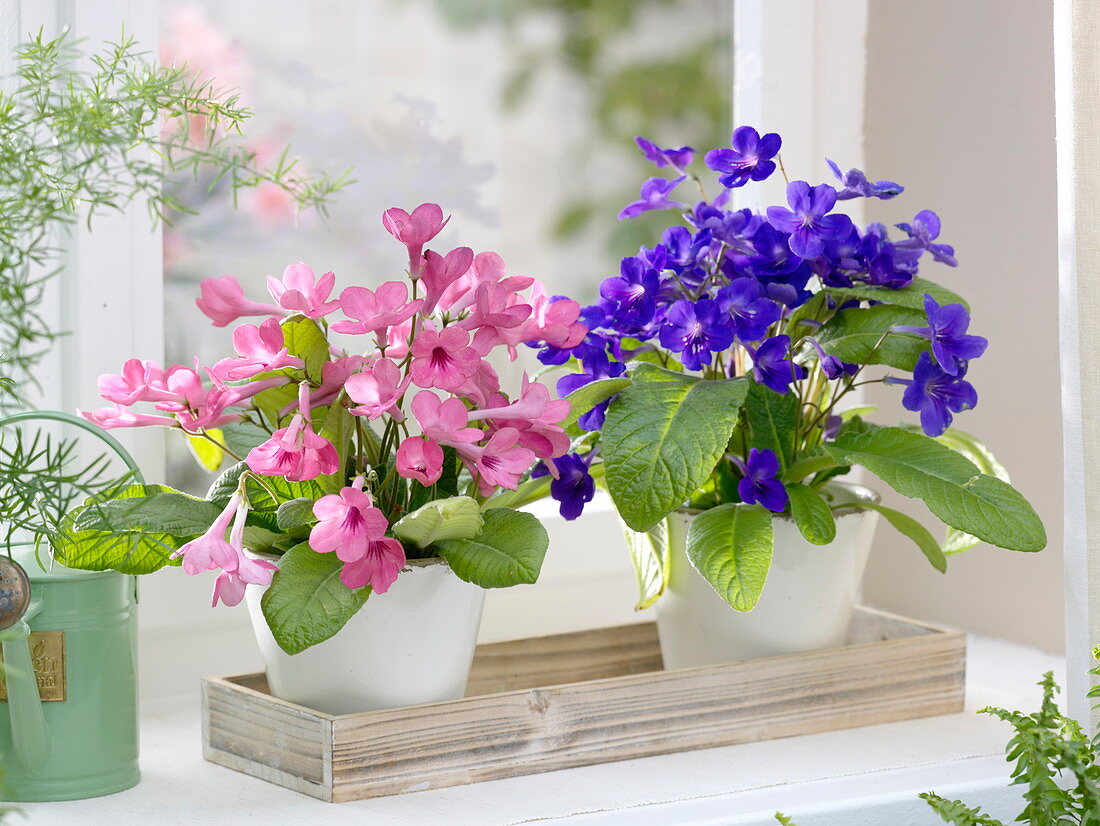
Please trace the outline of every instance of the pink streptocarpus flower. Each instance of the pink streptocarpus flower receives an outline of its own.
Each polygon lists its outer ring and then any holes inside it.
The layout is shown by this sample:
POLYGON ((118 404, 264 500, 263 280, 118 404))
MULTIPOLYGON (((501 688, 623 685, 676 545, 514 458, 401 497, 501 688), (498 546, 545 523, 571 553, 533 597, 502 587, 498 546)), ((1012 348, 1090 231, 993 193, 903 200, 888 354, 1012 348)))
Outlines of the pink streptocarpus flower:
POLYGON ((460 322, 458 327, 474 332, 473 345, 483 356, 500 343, 507 346, 512 360, 516 359, 516 346, 523 341, 526 324, 532 313, 532 307, 516 294, 508 291, 498 283, 486 282, 479 285, 475 293, 475 300, 469 315, 460 322))
POLYGON ((588 331, 588 327, 579 321, 581 307, 579 303, 570 299, 559 298, 555 300, 547 295, 545 287, 541 282, 536 282, 531 295, 532 315, 523 332, 522 341, 539 341, 564 349, 576 347, 584 338, 588 331))
POLYGON ((313 513, 320 521, 312 528, 309 539, 310 546, 317 552, 335 552, 337 557, 344 562, 357 560, 367 552, 369 542, 383 537, 388 527, 387 521, 381 511, 375 507, 369 494, 363 490, 364 478, 360 476, 354 480, 352 485, 344 487, 338 494, 331 494, 321 497, 313 506, 313 513))
POLYGON ((237 386, 228 386, 208 370, 213 385, 207 388, 204 384, 197 365, 193 368, 175 364, 166 371, 165 386, 175 396, 173 400, 157 402, 156 409, 174 414, 177 421, 184 430, 192 433, 240 420, 241 413, 229 410, 270 387, 280 386, 290 381, 286 376, 278 376, 237 386))
POLYGON ((539 382, 530 380, 525 372, 522 377, 522 385, 520 399, 510 402, 503 398, 498 399, 501 403, 498 407, 469 411, 468 418, 471 422, 488 419, 501 419, 537 421, 546 424, 557 424, 569 415, 571 405, 568 400, 551 398, 549 389, 539 382))
POLYGON ((433 239, 443 228, 450 219, 443 216, 443 211, 439 205, 432 203, 425 203, 417 207, 411 214, 397 207, 386 210, 382 217, 382 224, 390 234, 405 245, 408 251, 410 275, 415 279, 419 276, 422 265, 422 254, 424 245, 433 239))
POLYGON ((422 312, 426 316, 431 314, 447 288, 466 273, 470 268, 474 258, 473 250, 468 247, 459 247, 442 256, 432 251, 425 252, 420 280, 425 286, 425 295, 422 312))
POLYGON ((521 475, 529 469, 536 459, 535 453, 530 449, 520 445, 520 431, 508 427, 495 431, 484 446, 464 444, 454 446, 477 480, 479 489, 483 496, 491 495, 496 487, 515 489, 518 485, 521 475))
POLYGON ((505 261, 496 252, 486 251, 476 255, 467 273, 452 283, 444 292, 438 304, 453 314, 457 314, 474 302, 478 286, 484 283, 498 284, 510 293, 518 293, 533 284, 535 279, 525 276, 507 276, 505 261))
POLYGON ((285 269, 281 280, 269 276, 267 280, 268 289, 273 299, 285 310, 315 319, 335 311, 340 305, 338 300, 328 300, 335 285, 335 274, 330 271, 317 278, 312 269, 302 262, 298 262, 289 266, 285 269))
POLYGON ((174 395, 165 386, 165 371, 155 362, 130 358, 124 364, 121 374, 104 374, 98 378, 98 388, 102 398, 121 405, 129 406, 141 401, 160 401, 173 399, 174 395))
POLYGON ((400 369, 392 360, 383 358, 368 369, 350 376, 344 384, 349 398, 358 405, 349 412, 374 420, 387 413, 398 422, 403 421, 404 415, 397 405, 398 400, 404 395, 411 381, 410 377, 403 377, 400 369))
POLYGON ((375 593, 385 593, 396 579, 401 569, 405 565, 406 559, 403 547, 399 541, 391 537, 384 537, 369 542, 366 553, 356 561, 346 562, 340 572, 340 578, 344 585, 353 590, 369 585, 375 593))
MULTIPOLYGON (((371 360, 363 356, 354 355, 338 357, 322 365, 322 385, 311 393, 311 405, 313 409, 330 404, 338 397, 349 377, 362 369, 364 365, 369 364, 371 360)), ((285 416, 295 407, 293 403, 281 411, 280 415, 285 416)))
POLYGON ((417 480, 425 486, 430 486, 439 480, 442 474, 444 454, 440 445, 423 437, 411 436, 403 441, 396 452, 396 467, 399 474, 405 478, 417 480))
POLYGON ((428 324, 416 334, 411 349, 412 360, 410 371, 413 383, 422 388, 436 387, 448 391, 454 391, 475 374, 482 358, 473 347, 469 346, 470 338, 467 332, 456 327, 446 327, 438 333, 428 324))
POLYGON ((153 426, 175 427, 179 425, 173 417, 135 413, 117 404, 109 407, 103 407, 93 411, 77 410, 77 414, 88 421, 104 429, 153 426))
POLYGON ((496 371, 488 361, 483 359, 475 373, 455 391, 456 395, 469 400, 480 407, 489 406, 491 397, 500 390, 500 380, 496 371))
POLYGON ((259 325, 242 324, 233 331, 233 344, 239 358, 227 358, 216 363, 211 371, 218 379, 234 381, 249 379, 261 373, 287 368, 303 369, 304 365, 300 358, 289 355, 281 325, 276 318, 268 318, 259 325))
POLYGON ((173 558, 183 556, 182 567, 187 574, 196 575, 208 570, 222 569, 215 583, 212 598, 212 606, 216 606, 219 601, 231 606, 239 604, 244 595, 247 584, 268 585, 276 566, 265 560, 247 558, 243 548, 243 534, 247 513, 247 504, 236 493, 203 535, 185 544, 172 554, 173 558), (232 520, 232 528, 228 542, 225 533, 232 520))
POLYGON ((200 283, 201 298, 196 299, 196 306, 218 327, 224 327, 243 316, 285 315, 285 311, 278 306, 258 303, 247 299, 237 279, 232 276, 203 279, 200 283))
POLYGON ((377 333, 380 343, 385 343, 387 329, 410 319, 424 303, 421 299, 410 302, 408 298, 408 286, 403 282, 391 281, 384 283, 375 291, 359 286, 352 286, 344 289, 339 298, 342 311, 353 321, 337 321, 331 325, 335 332, 352 334, 377 333))
POLYGON ((468 427, 468 411, 460 398, 450 397, 444 400, 429 390, 422 390, 413 398, 411 406, 413 414, 426 438, 445 444, 473 443, 481 440, 485 433, 477 428, 468 427))
POLYGON ((299 389, 299 413, 295 414, 288 427, 277 430, 268 441, 251 450, 245 458, 250 469, 257 474, 269 476, 280 476, 292 481, 307 481, 322 475, 335 473, 339 468, 339 456, 335 447, 326 439, 313 431, 310 421, 310 402, 308 386, 304 381, 299 389))

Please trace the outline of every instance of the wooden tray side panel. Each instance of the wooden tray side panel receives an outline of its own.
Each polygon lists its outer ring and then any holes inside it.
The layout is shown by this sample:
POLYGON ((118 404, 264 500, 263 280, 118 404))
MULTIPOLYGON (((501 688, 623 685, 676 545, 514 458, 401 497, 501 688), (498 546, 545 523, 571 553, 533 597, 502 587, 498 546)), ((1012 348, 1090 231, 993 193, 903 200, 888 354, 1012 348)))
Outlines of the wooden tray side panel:
POLYGON ((463 700, 459 702, 333 718, 332 801, 343 801, 423 790, 579 766, 957 712, 963 709, 965 674, 965 635, 952 631, 777 658, 703 668, 628 676, 463 700))
POLYGON ((559 685, 664 670, 656 626, 649 622, 610 628, 603 628, 542 637, 487 644, 478 647, 467 686, 466 696, 471 697, 530 688, 559 685))
POLYGON ((206 679, 203 684, 203 738, 204 758, 210 761, 324 800, 331 800, 332 782, 331 746, 332 738, 331 719, 226 680, 206 679))

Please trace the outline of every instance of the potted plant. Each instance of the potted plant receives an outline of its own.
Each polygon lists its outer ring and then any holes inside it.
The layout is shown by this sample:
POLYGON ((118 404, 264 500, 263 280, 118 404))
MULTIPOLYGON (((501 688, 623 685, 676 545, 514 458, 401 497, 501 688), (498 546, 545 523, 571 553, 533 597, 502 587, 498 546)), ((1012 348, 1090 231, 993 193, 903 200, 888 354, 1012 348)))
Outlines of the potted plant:
POLYGON ((334 298, 335 276, 297 263, 267 282, 271 303, 251 301, 233 277, 205 279, 196 305, 219 327, 249 315, 264 318, 234 329, 235 355, 207 367, 157 364, 132 358, 119 374, 100 377, 99 391, 112 405, 81 415, 104 428, 164 426, 180 432, 217 464, 223 451, 237 461, 199 499, 160 485, 131 486, 110 497, 93 498, 68 514, 68 530, 53 543, 56 555, 67 566, 142 574, 175 564, 191 575, 218 570, 212 602, 236 605, 246 598, 274 694, 326 712, 341 713, 451 699, 462 696, 476 641, 484 590, 536 581, 547 545, 547 534, 535 516, 512 509, 498 492, 515 487, 534 462, 563 456, 571 444, 561 425, 570 405, 527 376, 510 397, 486 356, 527 343, 572 348, 587 334, 572 300, 552 300, 534 278, 508 275, 498 254, 459 247, 443 255, 424 248, 448 222, 438 204, 423 204, 411 213, 392 208, 383 215, 383 226, 407 248, 411 283, 391 280, 374 289, 351 285, 334 298), (126 543, 96 541, 103 534, 126 537, 126 543), (150 413, 133 409, 141 402, 153 405, 150 413))
POLYGON ((983 542, 1014 550, 1039 551, 1047 543, 1042 523, 987 450, 972 437, 951 427, 953 415, 974 407, 978 396, 966 377, 968 361, 983 355, 988 341, 968 332, 969 308, 959 295, 917 275, 923 259, 955 267, 954 249, 939 241, 940 219, 925 209, 895 237, 879 222, 858 229, 835 205, 853 197, 892 199, 904 188, 828 162, 839 185, 788 182, 787 203, 758 212, 728 207, 732 190, 782 173, 779 136, 742 126, 733 133, 732 146, 707 152, 704 163, 719 176, 720 192, 711 199, 694 173, 692 148, 663 149, 640 137, 637 144, 652 162, 675 176, 649 178, 620 220, 654 209, 676 210, 685 221, 668 228, 655 246, 622 260, 620 274, 602 281, 599 301, 581 312, 590 334, 575 348, 546 347, 538 354, 543 363, 574 368, 557 382, 574 405, 570 425, 588 436, 572 454, 555 460, 558 479, 542 483, 570 518, 579 514, 598 480, 604 482, 627 529, 641 592, 639 608, 658 602, 658 622, 666 667, 697 665, 838 645, 844 640, 878 515, 909 537, 937 570, 945 571, 947 556, 983 542), (877 381, 903 386, 902 406, 919 414, 920 426, 877 426, 865 418, 874 408, 844 408, 857 388, 877 381), (846 480, 857 465, 904 496, 918 498, 949 528, 942 546, 920 522, 882 505, 873 491, 846 480), (689 179, 702 198, 690 204, 676 198, 689 179), (880 365, 904 375, 869 376, 880 365))

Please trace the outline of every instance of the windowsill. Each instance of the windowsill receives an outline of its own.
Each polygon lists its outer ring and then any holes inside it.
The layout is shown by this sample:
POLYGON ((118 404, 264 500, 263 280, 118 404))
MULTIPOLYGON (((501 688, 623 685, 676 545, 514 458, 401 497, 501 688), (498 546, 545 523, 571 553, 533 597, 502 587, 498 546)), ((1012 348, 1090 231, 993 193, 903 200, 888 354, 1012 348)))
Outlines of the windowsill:
POLYGON ((806 814, 803 826, 863 823, 856 815, 829 816, 828 812, 856 811, 869 805, 910 805, 918 792, 933 789, 965 795, 1007 785, 1008 770, 1002 752, 1009 735, 1006 725, 973 712, 989 704, 1032 710, 1038 706, 1039 692, 1035 684, 1044 671, 1054 669, 1060 680, 1065 667, 1058 657, 999 640, 971 636, 966 713, 635 760, 345 804, 326 804, 202 760, 198 705, 193 696, 145 703, 142 723, 143 781, 133 790, 93 800, 23 806, 36 826, 91 824, 277 823, 324 821, 328 823, 422 823, 445 822, 454 826, 501 826, 537 820, 639 826, 765 824, 777 808, 791 815, 806 814))

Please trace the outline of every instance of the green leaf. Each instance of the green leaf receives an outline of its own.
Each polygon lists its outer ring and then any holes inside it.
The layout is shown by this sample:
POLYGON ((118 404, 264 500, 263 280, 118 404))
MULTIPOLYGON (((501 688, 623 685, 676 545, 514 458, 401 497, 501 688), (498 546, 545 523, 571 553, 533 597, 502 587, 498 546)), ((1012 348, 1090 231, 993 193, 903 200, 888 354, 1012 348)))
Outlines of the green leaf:
POLYGON ((225 445, 223 432, 217 428, 209 428, 204 431, 216 444, 199 435, 187 434, 187 442, 193 456, 200 467, 210 472, 215 472, 219 470, 227 454, 224 449, 225 445))
POLYGON ((278 507, 276 515, 276 524, 279 529, 287 530, 316 521, 313 511, 315 500, 303 497, 284 502, 278 507))
POLYGON ((254 448, 266 442, 271 436, 268 432, 254 423, 245 421, 226 424, 222 429, 222 434, 225 445, 235 454, 243 457, 254 448))
POLYGON ((446 539, 436 543, 435 548, 460 578, 484 588, 502 588, 520 584, 530 584, 537 581, 548 544, 548 536, 540 521, 531 514, 506 508, 493 508, 483 512, 484 524, 478 536, 466 539, 446 539))
MULTIPOLYGON (((282 503, 299 498, 317 500, 328 492, 315 480, 296 482, 273 476, 265 477, 262 484, 254 479, 250 479, 245 483, 250 505, 254 509, 275 512, 282 503), (273 500, 268 488, 276 494, 277 499, 273 500)), ((214 481, 207 493, 206 498, 220 507, 224 507, 236 491, 241 475, 249 469, 246 463, 242 461, 227 470, 214 481)))
MULTIPOLYGON (((939 442, 961 454, 973 462, 982 472, 995 477, 1007 483, 1011 482, 1007 469, 999 462, 988 448, 973 436, 955 428, 951 428, 935 438, 939 442)), ((945 554, 951 555, 964 552, 979 544, 980 540, 972 535, 948 526, 942 547, 945 554)))
POLYGON ((482 529, 483 523, 480 506, 476 500, 467 496, 455 496, 428 502, 400 519, 391 526, 393 535, 404 542, 410 542, 423 549, 435 542, 447 539, 468 539, 477 536, 482 529))
POLYGON ((338 469, 334 473, 318 477, 316 481, 329 493, 336 493, 341 490, 346 479, 345 468, 355 430, 355 417, 341 404, 342 394, 330 405, 318 433, 330 441, 336 449, 339 457, 338 469))
POLYGON ((134 495, 133 489, 140 486, 130 486, 122 497, 88 504, 75 520, 74 531, 139 531, 167 534, 177 537, 192 537, 204 533, 223 510, 209 501, 159 486, 144 495, 134 495))
POLYGON ((570 415, 560 424, 564 427, 573 424, 583 415, 631 384, 631 379, 625 377, 615 378, 599 379, 583 386, 570 393, 565 397, 571 404, 570 415))
POLYGON ((792 393, 780 394, 754 382, 750 386, 745 403, 745 413, 751 429, 751 434, 748 443, 750 447, 769 450, 775 453, 780 463, 781 473, 785 472, 792 462, 796 427, 799 408, 798 398, 792 393))
POLYGON ((803 537, 813 545, 827 545, 835 539, 836 533, 835 519, 829 506, 818 492, 808 486, 800 484, 787 484, 786 489, 789 495, 791 515, 803 537))
POLYGON ((877 428, 857 435, 843 433, 825 449, 839 462, 862 465, 902 495, 923 500, 932 512, 947 524, 1000 547, 1019 551, 1037 551, 1046 546, 1046 534, 1041 522, 1028 502, 1011 486, 995 477, 984 474, 968 459, 930 438, 898 428, 877 428))
POLYGON ((956 800, 949 800, 930 792, 918 794, 920 798, 925 800, 933 810, 946 823, 956 826, 1004 826, 1003 822, 981 812, 981 807, 970 808, 960 801, 956 800))
POLYGON ((717 381, 677 378, 671 380, 639 381, 623 390, 609 407, 602 434, 603 455, 608 489, 624 521, 633 529, 643 531, 650 529, 668 513, 686 501, 706 480, 723 454, 748 391, 748 382, 744 379, 717 381))
MULTIPOLYGON (((58 561, 68 567, 93 571, 112 570, 134 575, 151 573, 165 566, 181 564, 179 559, 172 560, 170 555, 192 537, 177 537, 164 533, 149 533, 142 531, 122 531, 76 530, 75 525, 88 507, 100 507, 95 497, 66 514, 56 535, 51 538, 51 545, 58 561)), ((131 497, 144 497, 157 492, 171 492, 170 488, 153 485, 133 485, 111 493, 111 501, 131 497)))
POLYGON ((277 643, 289 654, 296 654, 335 635, 364 604, 370 595, 370 586, 352 591, 338 579, 343 563, 332 553, 316 553, 305 541, 285 552, 279 562, 279 568, 261 601, 262 610, 277 643))
POLYGON ((667 519, 661 521, 647 532, 637 532, 622 523, 624 534, 635 572, 639 591, 639 598, 634 610, 642 610, 656 603, 664 592, 667 584, 669 568, 668 528, 667 519))
MULTIPOLYGON (((296 411, 298 395, 298 384, 292 383, 273 387, 259 393, 253 397, 252 403, 262 414, 273 429, 278 425, 283 417, 281 412, 289 406, 296 411)), ((279 375, 279 372, 261 374, 251 381, 257 381, 279 375)))
POLYGON ((734 609, 742 612, 752 610, 759 598, 770 570, 773 547, 772 514, 758 505, 724 504, 699 514, 692 520, 687 539, 687 556, 696 569, 734 609))
POLYGON ((904 513, 884 506, 864 503, 860 503, 859 507, 877 511, 896 529, 905 536, 913 540, 935 569, 942 573, 946 571, 947 563, 944 553, 931 533, 916 520, 904 513))
POLYGON ((878 405, 864 405, 860 406, 851 407, 837 413, 843 423, 846 423, 857 417, 864 418, 868 415, 872 414, 878 410, 878 405))
POLYGON ((900 289, 891 289, 886 287, 866 285, 849 288, 826 288, 824 292, 842 302, 855 299, 881 302, 923 311, 925 294, 929 294, 941 305, 957 303, 969 308, 967 302, 956 293, 933 282, 916 277, 909 285, 900 289))
POLYGON ((671 370, 657 364, 646 361, 632 361, 628 366, 628 370, 631 380, 635 382, 660 382, 664 381, 693 383, 700 380, 696 377, 685 374, 681 371, 671 370))
POLYGON ((893 305, 880 305, 868 308, 854 308, 842 311, 829 320, 814 336, 825 352, 847 362, 863 365, 870 364, 882 364, 909 371, 913 369, 920 354, 930 348, 928 340, 909 333, 891 332, 896 325, 927 326, 927 318, 923 312, 893 305))
MULTIPOLYGON (((324 334, 314 320, 301 315, 295 315, 284 321, 281 326, 286 347, 290 355, 299 357, 304 361, 306 377, 318 384, 322 381, 322 367, 329 359, 329 344, 324 334)), ((296 397, 297 387, 293 388, 296 397)))

